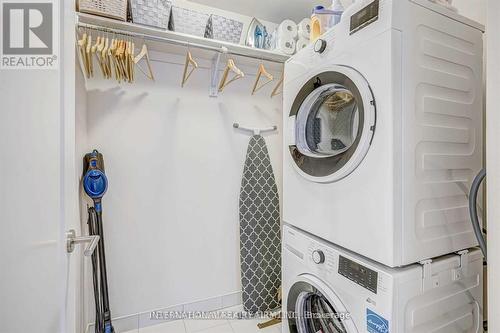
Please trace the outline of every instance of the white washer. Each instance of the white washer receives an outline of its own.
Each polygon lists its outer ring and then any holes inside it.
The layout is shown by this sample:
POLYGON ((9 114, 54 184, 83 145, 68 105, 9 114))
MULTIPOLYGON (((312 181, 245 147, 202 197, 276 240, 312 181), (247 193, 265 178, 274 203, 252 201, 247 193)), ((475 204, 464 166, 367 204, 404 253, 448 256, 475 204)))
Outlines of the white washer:
POLYGON ((314 45, 308 46, 285 63, 284 108, 284 156, 283 215, 284 221, 343 247, 392 267, 401 266, 474 246, 476 242, 468 215, 468 191, 473 178, 482 166, 482 136, 483 88, 482 69, 483 27, 476 23, 427 0, 372 0, 355 2, 344 14, 341 23, 328 32, 314 45))
POLYGON ((283 244, 283 309, 287 311, 287 319, 283 319, 283 333, 309 333, 321 331, 327 333, 428 333, 432 332, 447 333, 474 333, 483 332, 482 323, 482 257, 479 250, 473 249, 460 255, 454 254, 444 256, 424 265, 415 264, 402 268, 390 268, 337 247, 289 226, 285 226, 283 244), (323 324, 334 328, 329 331, 324 329, 319 319, 311 321, 311 317, 319 316, 325 319, 323 324))

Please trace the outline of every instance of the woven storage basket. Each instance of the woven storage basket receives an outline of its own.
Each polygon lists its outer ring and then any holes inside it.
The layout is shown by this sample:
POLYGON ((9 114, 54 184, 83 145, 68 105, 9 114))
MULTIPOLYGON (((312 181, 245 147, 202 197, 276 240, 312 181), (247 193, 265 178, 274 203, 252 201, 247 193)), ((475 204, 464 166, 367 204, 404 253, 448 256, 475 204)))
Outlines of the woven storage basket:
POLYGON ((170 13, 172 4, 170 0, 131 0, 131 9, 133 22, 136 23, 160 28, 164 29, 168 28, 170 13))
POLYGON ((172 6, 171 16, 169 24, 169 29, 173 31, 192 35, 200 37, 204 37, 209 17, 209 15, 185 8, 178 7, 172 6))
POLYGON ((207 31, 205 37, 236 44, 240 43, 243 27, 243 23, 232 19, 217 15, 211 15, 207 27, 207 31))
POLYGON ((97 15, 125 21, 127 20, 127 0, 79 0, 78 5, 79 11, 83 13, 87 13, 97 15))

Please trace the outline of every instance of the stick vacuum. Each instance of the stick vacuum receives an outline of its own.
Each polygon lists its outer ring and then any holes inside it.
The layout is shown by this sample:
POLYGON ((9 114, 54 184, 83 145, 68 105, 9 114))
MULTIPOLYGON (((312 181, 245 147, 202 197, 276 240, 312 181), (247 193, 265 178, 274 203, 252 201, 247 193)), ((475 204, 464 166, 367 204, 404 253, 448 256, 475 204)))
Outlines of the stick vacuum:
POLYGON ((99 235, 98 252, 94 251, 92 256, 93 278, 96 312, 95 333, 113 333, 114 331, 111 320, 111 314, 109 304, 104 241, 102 219, 102 198, 106 192, 108 184, 107 178, 104 171, 104 164, 103 155, 96 150, 89 153, 84 156, 84 164, 83 187, 87 195, 93 200, 94 206, 88 209, 88 226, 90 235, 99 235))

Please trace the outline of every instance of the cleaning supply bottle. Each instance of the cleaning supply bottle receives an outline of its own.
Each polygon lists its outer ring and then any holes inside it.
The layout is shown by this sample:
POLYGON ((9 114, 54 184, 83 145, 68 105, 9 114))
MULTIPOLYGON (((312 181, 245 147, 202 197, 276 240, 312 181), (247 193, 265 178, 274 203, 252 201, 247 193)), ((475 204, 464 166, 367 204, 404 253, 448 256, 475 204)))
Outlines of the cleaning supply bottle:
POLYGON ((344 8, 340 0, 332 0, 332 4, 330 8, 334 13, 333 15, 332 22, 332 26, 333 26, 339 23, 341 19, 342 15, 344 11, 344 8))
POLYGON ((311 30, 310 39, 312 43, 317 39, 330 28, 337 24, 339 22, 343 12, 343 7, 338 0, 334 0, 332 5, 339 10, 327 9, 323 6, 315 6, 312 12, 311 19, 311 30))

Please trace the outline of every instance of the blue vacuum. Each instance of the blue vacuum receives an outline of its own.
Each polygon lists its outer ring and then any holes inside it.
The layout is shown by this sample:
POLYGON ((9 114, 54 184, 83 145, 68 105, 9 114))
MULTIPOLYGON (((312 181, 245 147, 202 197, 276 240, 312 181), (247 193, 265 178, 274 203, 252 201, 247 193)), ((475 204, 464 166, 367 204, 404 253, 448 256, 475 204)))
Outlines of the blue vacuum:
POLYGON ((92 255, 93 281, 96 312, 95 333, 113 333, 114 331, 111 320, 111 314, 109 304, 107 277, 105 254, 103 229, 102 218, 102 198, 107 191, 108 183, 104 168, 104 162, 103 155, 96 150, 89 153, 84 156, 84 172, 82 181, 85 192, 93 201, 94 206, 88 208, 88 226, 90 235, 98 235, 100 239, 97 250, 92 255))

